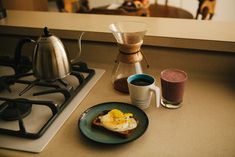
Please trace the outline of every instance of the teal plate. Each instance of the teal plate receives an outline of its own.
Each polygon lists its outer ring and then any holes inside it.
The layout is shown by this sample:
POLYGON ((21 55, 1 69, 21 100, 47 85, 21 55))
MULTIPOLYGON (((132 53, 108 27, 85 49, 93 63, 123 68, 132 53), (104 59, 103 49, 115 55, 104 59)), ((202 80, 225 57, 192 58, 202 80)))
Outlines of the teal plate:
POLYGON ((143 135, 147 128, 149 123, 147 115, 140 109, 137 107, 130 104, 119 102, 106 102, 108 103, 104 103, 96 105, 88 109, 84 112, 82 114, 79 119, 78 124, 80 131, 84 136, 91 140, 99 143, 108 144, 120 144, 129 142, 134 140, 138 138, 142 135, 143 135), (127 138, 121 137, 118 136, 109 132, 103 131, 103 130, 92 127, 92 121, 96 116, 97 118, 98 114, 105 110, 110 110, 112 109, 118 109, 125 113, 130 112, 128 113, 133 113, 134 117, 136 117, 137 118, 139 122, 137 127, 135 131, 128 137, 127 138))

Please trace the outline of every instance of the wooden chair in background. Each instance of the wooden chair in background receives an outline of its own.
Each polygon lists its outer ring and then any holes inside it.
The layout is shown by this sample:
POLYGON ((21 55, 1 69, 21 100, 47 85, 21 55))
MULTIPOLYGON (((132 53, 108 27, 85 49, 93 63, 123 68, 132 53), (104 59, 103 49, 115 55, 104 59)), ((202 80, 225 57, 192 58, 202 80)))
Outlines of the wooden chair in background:
POLYGON ((196 19, 198 19, 199 15, 201 15, 201 19, 204 20, 211 20, 213 18, 215 9, 216 1, 217 0, 199 0, 199 4, 196 16, 196 19))

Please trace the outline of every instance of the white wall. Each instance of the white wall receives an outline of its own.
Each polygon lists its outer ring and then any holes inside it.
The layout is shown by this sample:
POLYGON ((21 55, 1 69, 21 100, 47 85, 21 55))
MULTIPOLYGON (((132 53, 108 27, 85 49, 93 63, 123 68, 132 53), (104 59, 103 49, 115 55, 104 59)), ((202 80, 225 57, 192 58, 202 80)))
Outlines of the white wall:
POLYGON ((124 0, 89 0, 89 4, 91 8, 96 7, 107 5, 113 3, 121 2, 120 3, 124 0))
POLYGON ((215 15, 215 19, 213 20, 224 21, 235 21, 235 0, 217 0, 217 4, 216 8, 217 10, 215 15))

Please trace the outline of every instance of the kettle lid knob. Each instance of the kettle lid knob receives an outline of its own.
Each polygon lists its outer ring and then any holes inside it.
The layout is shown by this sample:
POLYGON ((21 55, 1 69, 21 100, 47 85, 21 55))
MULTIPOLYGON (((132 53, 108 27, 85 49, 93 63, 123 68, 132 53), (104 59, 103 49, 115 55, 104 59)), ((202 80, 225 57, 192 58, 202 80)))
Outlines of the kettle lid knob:
POLYGON ((52 35, 47 27, 44 28, 44 33, 43 37, 48 37, 52 36, 52 35))

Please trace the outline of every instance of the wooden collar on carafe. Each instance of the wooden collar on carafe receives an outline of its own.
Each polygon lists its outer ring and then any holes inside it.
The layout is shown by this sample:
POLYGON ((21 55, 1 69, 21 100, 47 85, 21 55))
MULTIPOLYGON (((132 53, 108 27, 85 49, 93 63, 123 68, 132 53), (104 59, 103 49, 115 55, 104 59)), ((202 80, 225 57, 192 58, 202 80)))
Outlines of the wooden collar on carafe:
POLYGON ((114 62, 118 62, 120 61, 126 63, 132 64, 133 63, 139 62, 144 58, 145 61, 147 65, 148 68, 149 66, 148 61, 146 57, 141 50, 141 46, 143 43, 143 41, 140 42, 135 44, 119 44, 118 42, 119 51, 119 55, 118 53, 117 60, 114 62))
POLYGON ((119 51, 117 58, 117 62, 121 62, 129 64, 134 64, 132 63, 140 62, 143 58, 143 57, 140 51, 132 53, 128 53, 121 51, 119 51))

